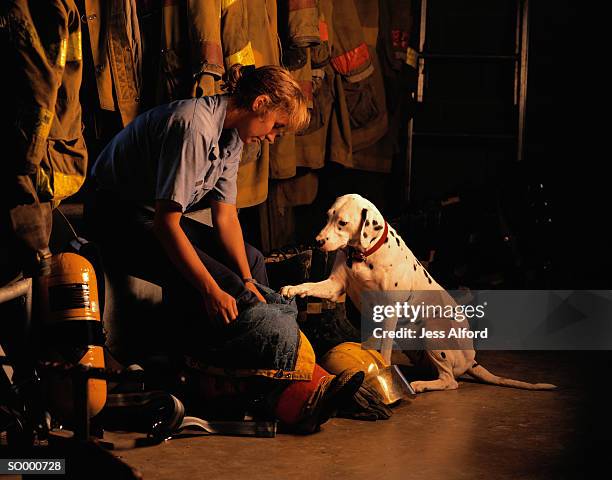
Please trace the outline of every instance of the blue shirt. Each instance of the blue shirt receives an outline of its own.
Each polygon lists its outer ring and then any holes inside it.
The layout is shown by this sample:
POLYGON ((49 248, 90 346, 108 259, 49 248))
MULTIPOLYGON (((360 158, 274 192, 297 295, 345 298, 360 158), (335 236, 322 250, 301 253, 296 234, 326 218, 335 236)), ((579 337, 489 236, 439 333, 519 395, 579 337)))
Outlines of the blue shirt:
POLYGON ((222 129, 229 99, 225 94, 194 99, 182 100, 159 106, 140 115, 124 129, 118 133, 100 154, 92 169, 92 173, 101 188, 115 192, 122 198, 151 206, 158 200, 171 200, 179 204, 183 211, 194 210, 197 203, 205 197, 225 203, 235 204, 237 192, 236 181, 243 144, 236 129, 222 129))

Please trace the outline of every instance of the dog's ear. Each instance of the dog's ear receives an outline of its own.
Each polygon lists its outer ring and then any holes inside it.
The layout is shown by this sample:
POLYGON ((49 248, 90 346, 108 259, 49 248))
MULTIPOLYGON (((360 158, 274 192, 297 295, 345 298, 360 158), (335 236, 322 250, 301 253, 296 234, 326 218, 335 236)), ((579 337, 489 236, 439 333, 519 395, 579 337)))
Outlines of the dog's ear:
POLYGON ((364 250, 368 248, 374 235, 373 226, 371 220, 371 212, 367 208, 363 208, 361 212, 361 225, 359 243, 364 250))

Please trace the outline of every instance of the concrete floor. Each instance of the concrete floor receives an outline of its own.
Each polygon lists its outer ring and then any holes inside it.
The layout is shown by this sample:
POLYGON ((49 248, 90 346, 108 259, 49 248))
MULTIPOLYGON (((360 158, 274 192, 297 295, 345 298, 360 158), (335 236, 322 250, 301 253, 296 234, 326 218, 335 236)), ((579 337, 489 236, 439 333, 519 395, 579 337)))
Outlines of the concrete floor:
POLYGON ((551 392, 533 392, 462 381, 457 391, 426 393, 396 408, 394 416, 387 421, 363 422, 333 418, 315 435, 304 437, 284 434, 268 439, 217 436, 175 439, 158 446, 121 451, 120 444, 135 436, 106 432, 105 438, 118 443, 114 454, 140 471, 146 479, 266 479, 270 478, 313 479, 341 478, 362 479, 463 479, 486 478, 539 479, 590 478, 588 473, 602 454, 609 455, 609 436, 610 417, 604 390, 600 385, 602 371, 609 379, 610 352, 479 352, 479 362, 497 374, 530 381, 552 382, 560 386, 559 390, 551 392))

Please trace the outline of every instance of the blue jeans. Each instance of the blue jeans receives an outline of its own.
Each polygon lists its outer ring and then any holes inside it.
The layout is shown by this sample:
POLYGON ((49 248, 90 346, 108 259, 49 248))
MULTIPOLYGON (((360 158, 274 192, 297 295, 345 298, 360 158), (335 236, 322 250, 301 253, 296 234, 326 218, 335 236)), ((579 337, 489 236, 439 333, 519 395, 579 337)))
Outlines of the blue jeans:
POLYGON ((171 262, 153 231, 153 212, 143 207, 120 200, 111 195, 100 192, 94 202, 87 207, 86 218, 91 233, 100 244, 105 263, 113 263, 129 274, 162 286, 164 302, 168 309, 168 332, 169 350, 189 353, 219 367, 291 370, 295 363, 299 340, 296 302, 287 300, 267 287, 268 282, 263 255, 256 248, 244 243, 251 272, 269 304, 260 303, 254 293, 245 287, 241 277, 229 267, 225 254, 214 233, 213 228, 185 217, 181 221, 181 226, 202 262, 221 288, 236 299, 239 312, 238 318, 228 326, 218 319, 208 318, 201 295, 183 276, 171 262))
POLYGON ((213 366, 221 366, 234 369, 242 369, 246 368, 291 371, 295 367, 300 335, 297 319, 298 310, 294 299, 288 300, 264 285, 256 284, 267 303, 257 302, 243 309, 235 321, 227 325, 216 324, 212 329, 200 328, 201 339, 207 339, 194 348, 193 355, 213 366))

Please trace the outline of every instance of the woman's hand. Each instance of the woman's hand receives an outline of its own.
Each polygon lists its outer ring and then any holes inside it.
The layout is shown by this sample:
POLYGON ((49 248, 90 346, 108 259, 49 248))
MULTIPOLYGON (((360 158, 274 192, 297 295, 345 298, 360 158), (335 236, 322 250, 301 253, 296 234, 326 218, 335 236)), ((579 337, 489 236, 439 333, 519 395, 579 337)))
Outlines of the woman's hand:
MULTIPOLYGON (((229 262, 228 266, 235 272, 243 278, 250 278, 252 275, 250 271, 242 232, 235 205, 219 202, 212 200, 211 205, 212 220, 215 226, 215 230, 219 236, 219 242, 225 248, 229 262)), ((254 284, 250 281, 244 283, 246 288, 255 294, 255 295, 260 302, 267 303, 265 299, 254 284)))
POLYGON ((259 291, 255 285, 255 284, 249 281, 250 282, 245 282, 245 287, 249 290, 253 292, 257 297, 260 302, 267 303, 265 299, 261 293, 259 291))
POLYGON ((217 288, 207 295, 204 295, 204 302, 206 310, 210 319, 218 318, 226 325, 228 325, 236 319, 238 315, 236 299, 220 288, 217 288))

